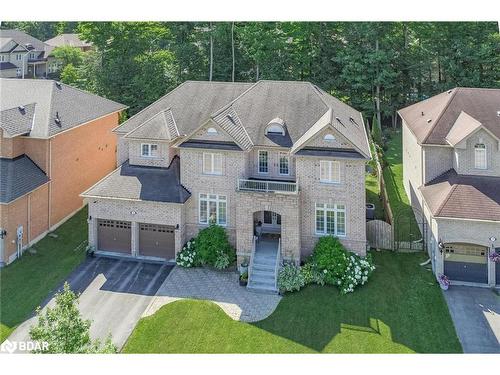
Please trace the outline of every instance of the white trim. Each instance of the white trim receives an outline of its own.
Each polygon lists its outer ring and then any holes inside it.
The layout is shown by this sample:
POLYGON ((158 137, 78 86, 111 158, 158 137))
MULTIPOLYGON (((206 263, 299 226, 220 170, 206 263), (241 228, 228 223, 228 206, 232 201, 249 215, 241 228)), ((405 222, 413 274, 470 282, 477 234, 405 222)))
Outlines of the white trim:
POLYGON ((223 153, 217 152, 203 152, 202 155, 202 174, 204 175, 208 175, 219 176, 223 175, 223 157, 224 157, 223 153), (216 158, 220 156, 220 171, 216 169, 216 158), (206 162, 207 158, 209 158, 210 164, 210 170, 205 170, 206 162))
POLYGON ((336 160, 320 160, 319 171, 319 175, 320 183, 329 184, 340 184, 341 180, 340 162, 336 160), (327 163, 328 175, 328 179, 324 179, 323 180, 321 170, 322 172, 322 164, 325 164, 323 163, 327 163), (333 174, 334 170, 333 166, 337 164, 338 178, 339 179, 334 179, 335 176, 333 174))
POLYGON ((474 145, 474 169, 481 170, 487 170, 488 168, 488 154, 487 147, 485 143, 479 142, 474 145), (485 147, 479 147, 477 146, 482 146, 481 145, 485 147), (484 163, 484 168, 483 165, 483 161, 484 163))
POLYGON ((160 158, 159 154, 158 156, 159 151, 159 147, 158 143, 141 143, 140 148, 140 156, 144 158, 160 158), (152 147, 155 146, 157 155, 153 155, 152 152, 152 147), (146 156, 144 153, 144 146, 148 146, 147 149, 148 149, 148 153, 146 156))

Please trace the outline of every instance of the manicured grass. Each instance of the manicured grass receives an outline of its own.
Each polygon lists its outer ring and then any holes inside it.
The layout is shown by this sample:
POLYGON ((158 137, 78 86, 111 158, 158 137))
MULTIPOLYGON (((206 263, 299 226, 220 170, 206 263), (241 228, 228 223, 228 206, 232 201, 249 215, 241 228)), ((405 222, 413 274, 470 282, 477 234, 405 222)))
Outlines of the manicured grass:
POLYGON ((377 177, 369 173, 366 173, 365 185, 366 187, 366 202, 375 204, 375 219, 384 220, 384 209, 383 204, 380 198, 380 191, 377 180, 377 177))
POLYGON ((181 300, 164 306, 155 314, 140 321, 123 349, 124 353, 307 353, 311 352, 336 353, 453 353, 462 351, 443 296, 431 273, 418 264, 426 258, 420 254, 382 252, 373 254, 377 269, 367 285, 344 297, 334 287, 309 286, 299 292, 286 295, 271 316, 263 321, 251 324, 231 320, 217 305, 207 301, 181 300))
POLYGON ((396 131, 390 131, 386 133, 390 138, 387 143, 388 149, 384 153, 389 166, 383 169, 383 176, 385 183, 390 205, 393 213, 396 219, 396 232, 400 240, 416 240, 420 235, 418 227, 408 198, 405 191, 403 183, 402 133, 400 129, 396 131), (409 234, 413 234, 413 238, 409 238, 409 234))
POLYGON ((30 254, 27 250, 22 257, 0 271, 0 342, 4 341, 18 324, 22 323, 69 274, 85 257, 85 247, 75 252, 75 248, 87 239, 87 208, 84 208, 57 229, 54 233, 57 234, 57 239, 47 236, 33 246, 37 254, 30 254))

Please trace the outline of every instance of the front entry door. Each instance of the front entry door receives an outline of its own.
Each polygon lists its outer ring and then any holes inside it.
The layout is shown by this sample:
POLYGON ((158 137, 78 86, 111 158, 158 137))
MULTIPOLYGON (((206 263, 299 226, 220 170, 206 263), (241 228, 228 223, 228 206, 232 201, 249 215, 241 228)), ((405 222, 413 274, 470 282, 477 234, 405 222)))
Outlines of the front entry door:
POLYGON ((279 232, 281 228, 281 215, 271 211, 264 211, 264 228, 266 231, 273 232, 279 232))

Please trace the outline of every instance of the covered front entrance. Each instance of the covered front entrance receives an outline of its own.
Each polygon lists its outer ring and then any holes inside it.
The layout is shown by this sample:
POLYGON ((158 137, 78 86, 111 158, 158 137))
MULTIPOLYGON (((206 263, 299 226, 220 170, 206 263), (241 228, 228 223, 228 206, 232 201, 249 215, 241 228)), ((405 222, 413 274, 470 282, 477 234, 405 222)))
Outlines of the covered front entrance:
POLYGON ((98 229, 97 231, 98 241, 97 250, 101 251, 131 254, 131 222, 125 221, 98 219, 97 225, 98 229))
POLYGON ((161 258, 168 260, 175 259, 175 227, 171 226, 145 223, 139 223, 139 256, 147 256, 161 258))
POLYGON ((281 215, 273 211, 259 211, 254 213, 254 223, 256 227, 260 224, 262 227, 262 234, 281 234, 281 215))
POLYGON ((480 245, 461 243, 446 243, 444 246, 444 273, 450 280, 478 283, 488 283, 488 260, 487 256, 488 252, 486 247, 480 245))

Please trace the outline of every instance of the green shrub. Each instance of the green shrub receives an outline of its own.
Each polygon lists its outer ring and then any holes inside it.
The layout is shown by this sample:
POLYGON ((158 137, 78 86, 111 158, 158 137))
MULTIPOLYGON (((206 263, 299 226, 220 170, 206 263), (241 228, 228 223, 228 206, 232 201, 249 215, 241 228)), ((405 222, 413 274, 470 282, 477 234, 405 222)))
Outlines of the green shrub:
POLYGON ((278 287, 281 292, 285 292, 298 291, 305 285, 304 277, 301 272, 301 267, 297 266, 292 263, 288 263, 283 266, 279 272, 278 279, 278 287))
POLYGON ((326 236, 319 239, 313 251, 312 259, 312 263, 322 275, 324 278, 325 283, 338 286, 342 294, 353 292, 355 287, 359 285, 364 285, 375 268, 370 255, 363 258, 354 253, 347 251, 341 243, 338 238, 331 236, 326 236))
POLYGON ((341 279, 347 267, 348 261, 346 251, 338 238, 331 236, 324 236, 319 239, 315 246, 312 259, 320 271, 324 273, 324 279, 327 284, 338 285, 338 280, 341 279))
POLYGON ((301 267, 300 271, 304 279, 304 283, 307 284, 305 285, 315 283, 313 284, 324 285, 325 283, 325 273, 319 270, 319 269, 315 263, 310 262, 305 264, 301 267))
POLYGON ((200 231, 196 239, 196 248, 199 254, 200 260, 202 264, 210 265, 220 269, 228 267, 235 260, 236 256, 235 251, 230 244, 226 232, 223 227, 213 224, 210 225, 210 226, 200 231))
POLYGON ((377 144, 380 145, 382 144, 382 137, 380 125, 377 120, 376 115, 375 113, 372 120, 372 126, 371 133, 373 141, 377 144))

